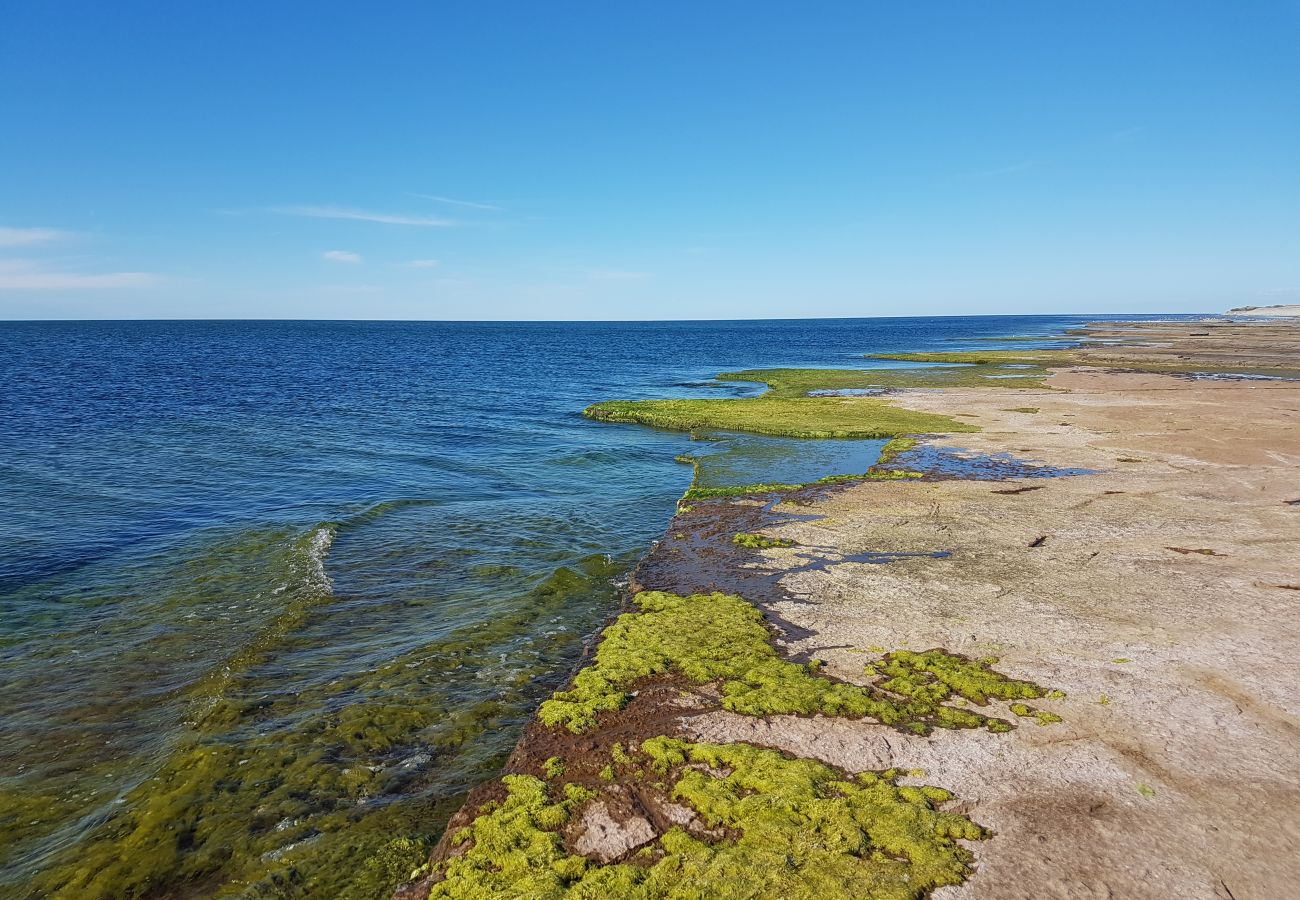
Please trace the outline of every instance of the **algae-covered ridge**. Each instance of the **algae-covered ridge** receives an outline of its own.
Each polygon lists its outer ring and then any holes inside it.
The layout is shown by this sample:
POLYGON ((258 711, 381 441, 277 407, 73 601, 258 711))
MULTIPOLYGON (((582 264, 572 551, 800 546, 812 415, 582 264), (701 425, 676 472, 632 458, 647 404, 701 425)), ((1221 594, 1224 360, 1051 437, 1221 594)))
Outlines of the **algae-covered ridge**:
MULTIPOLYGON (((990 836, 970 819, 940 809, 951 796, 939 788, 901 785, 899 771, 852 776, 819 762, 745 744, 694 744, 640 725, 642 712, 620 712, 642 691, 687 695, 690 709, 717 708, 745 716, 824 715, 859 719, 920 736, 939 728, 1010 732, 1024 718, 1046 726, 1061 719, 1025 701, 1061 699, 1061 694, 996 671, 997 658, 970 659, 941 649, 888 651, 865 666, 854 683, 826 676, 819 660, 799 664, 781 657, 762 612, 743 597, 724 593, 681 594, 644 590, 632 598, 633 607, 604 630, 590 663, 540 707, 535 720, 547 756, 502 779, 495 802, 468 811, 468 824, 443 839, 449 849, 427 873, 432 897, 643 898, 920 898, 938 886, 958 884, 969 875, 970 850, 958 842, 990 836), (605 857, 580 850, 586 812, 630 795, 647 809, 660 802, 678 805, 626 849, 605 857), (629 748, 604 743, 603 726, 637 739, 629 748)), ((753 398, 597 402, 583 411, 588 418, 694 432, 732 431, 801 438, 888 438, 877 461, 864 473, 831 475, 810 484, 924 477, 891 465, 924 434, 979 431, 978 427, 949 417, 904 409, 866 392, 908 387, 1041 387, 1047 368, 1011 361, 1004 367, 935 367, 907 370, 761 370, 723 374, 719 379, 766 382, 768 392, 753 398)), ((699 461, 681 456, 696 467, 696 478, 682 501, 791 491, 808 484, 698 485, 699 461)), ((745 531, 731 534, 732 545, 752 551, 793 547, 796 542, 745 531)))
MULTIPOLYGON (((992 836, 969 817, 942 809, 953 796, 939 787, 902 784, 900 770, 850 775, 832 766, 744 743, 696 744, 661 733, 571 766, 554 754, 524 772, 503 777, 498 799, 470 810, 468 824, 449 833, 449 852, 423 871, 433 899, 482 900, 489 898, 640 898, 644 900, 743 897, 797 900, 863 897, 913 900, 969 877, 972 851, 961 843, 992 836), (657 809, 655 827, 644 818, 635 838, 602 857, 581 849, 589 812, 608 822, 608 801, 631 796, 642 810, 657 809)), ((817 713, 865 718, 922 735, 934 727, 1010 731, 1011 722, 970 709, 1005 700, 1016 717, 1039 714, 1022 701, 1063 696, 993 670, 996 659, 973 660, 938 650, 888 652, 864 668, 864 685, 827 679, 818 663, 800 664, 781 659, 760 611, 741 597, 719 593, 685 596, 648 590, 633 597, 636 608, 605 629, 592 662, 538 710, 541 727, 574 736, 593 730, 628 703, 634 690, 658 676, 720 687, 720 705, 733 712, 754 715, 817 713)), ((575 760, 585 751, 574 743, 575 760)))
POLYGON ((869 398, 777 398, 764 395, 758 398, 619 401, 608 401, 592 405, 583 412, 587 417, 603 421, 632 423, 679 431, 718 430, 804 438, 887 438, 902 434, 968 432, 979 430, 975 426, 941 415, 901 409, 884 400, 869 398))
POLYGON ((563 832, 598 794, 575 783, 559 785, 525 775, 505 776, 506 798, 484 807, 470 826, 455 833, 452 841, 464 851, 441 865, 430 897, 451 900, 490 898, 628 898, 634 900, 740 897, 816 900, 849 896, 904 900, 921 897, 936 887, 961 883, 969 873, 970 852, 957 841, 983 839, 988 833, 968 818, 939 808, 952 797, 940 788, 899 786, 899 772, 867 773, 853 777, 813 760, 790 759, 775 751, 742 744, 710 745, 658 737, 644 741, 634 753, 616 753, 620 776, 630 779, 662 778, 671 799, 693 819, 641 844, 625 861, 601 865, 566 850, 563 832))
POLYGON ((903 386, 905 379, 901 374, 871 371, 813 370, 762 370, 721 374, 718 379, 767 382, 768 391, 754 398, 609 401, 593 404, 583 411, 587 417, 603 421, 632 423, 680 431, 722 430, 801 438, 847 438, 878 439, 910 434, 969 432, 980 430, 975 426, 941 415, 898 408, 889 400, 867 396, 808 396, 809 391, 872 387, 880 376, 888 378, 890 387, 903 386))
POLYGON ((719 684, 723 709, 748 715, 821 714, 868 719, 921 735, 935 728, 986 728, 997 733, 1011 729, 1011 722, 951 703, 956 697, 983 708, 992 700, 1019 701, 1044 697, 1048 691, 1031 682, 1012 679, 991 669, 996 659, 970 660, 936 649, 918 653, 899 649, 863 671, 872 681, 862 686, 833 680, 819 673, 816 665, 789 662, 778 655, 760 611, 741 597, 719 593, 683 596, 661 592, 642 592, 633 599, 639 611, 626 613, 604 631, 592 663, 577 674, 568 690, 558 692, 541 706, 537 717, 543 724, 579 733, 597 727, 601 715, 622 709, 638 681, 655 676, 680 676, 697 685, 719 684))

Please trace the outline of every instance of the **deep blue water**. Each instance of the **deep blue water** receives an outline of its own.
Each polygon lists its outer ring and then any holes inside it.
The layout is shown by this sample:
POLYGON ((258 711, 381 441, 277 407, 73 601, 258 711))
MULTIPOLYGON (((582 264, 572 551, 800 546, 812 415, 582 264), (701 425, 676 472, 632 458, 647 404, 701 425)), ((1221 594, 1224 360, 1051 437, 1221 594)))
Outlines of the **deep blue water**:
MULTIPOLYGON (((314 856, 344 853, 353 834, 362 850, 412 829, 434 833, 468 786, 496 770, 537 701, 575 664, 583 640, 614 607, 613 581, 663 530, 692 472, 673 458, 692 449, 687 435, 586 421, 580 410, 598 399, 740 395, 755 386, 710 381, 720 371, 773 366, 852 367, 863 353, 997 347, 982 338, 1056 333, 1095 316, 658 323, 89 322, 0 324, 0 810, 0 887, 25 897, 24 886, 98 846, 107 860, 131 834, 147 849, 171 838, 142 812, 197 746, 210 760, 228 752, 232 773, 255 772, 273 748, 301 759, 330 742, 335 721, 363 721, 303 774, 304 790, 226 772, 189 795, 204 813, 161 883, 211 872, 203 841, 238 845, 218 872, 249 880, 258 896, 308 896, 325 883, 339 896, 365 896, 370 888, 310 881, 314 856), (378 772, 360 787, 337 773, 378 772), (272 872, 297 859, 296 880, 272 872)), ((743 440, 721 477, 744 483, 743 440)), ((88 897, 113 880, 85 875, 88 897)), ((824 474, 805 458, 799 475, 824 474)))

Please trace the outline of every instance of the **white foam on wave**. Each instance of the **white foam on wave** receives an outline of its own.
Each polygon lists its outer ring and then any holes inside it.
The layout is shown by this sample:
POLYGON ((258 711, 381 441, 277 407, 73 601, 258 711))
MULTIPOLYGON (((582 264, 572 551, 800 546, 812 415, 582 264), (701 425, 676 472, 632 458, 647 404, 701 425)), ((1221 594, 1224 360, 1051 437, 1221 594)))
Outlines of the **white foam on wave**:
POLYGON ((325 568, 325 562, 335 537, 336 527, 332 524, 319 526, 312 534, 308 546, 307 554, 311 565, 311 570, 308 576, 309 586, 313 587, 324 593, 332 593, 332 582, 325 568))
POLYGON ((333 542, 337 525, 330 523, 315 527, 301 542, 295 544, 286 569, 287 578, 271 590, 271 595, 279 595, 288 590, 301 589, 313 594, 328 595, 332 593, 332 582, 324 565, 333 542))

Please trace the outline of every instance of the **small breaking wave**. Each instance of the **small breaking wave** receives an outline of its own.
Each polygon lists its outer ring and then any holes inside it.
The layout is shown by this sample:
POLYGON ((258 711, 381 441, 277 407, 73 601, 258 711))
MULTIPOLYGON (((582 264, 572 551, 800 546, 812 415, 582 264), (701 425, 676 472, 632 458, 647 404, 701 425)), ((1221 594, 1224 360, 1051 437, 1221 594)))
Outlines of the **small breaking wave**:
POLYGON ((295 593, 302 591, 309 595, 331 595, 333 584, 324 565, 338 530, 338 523, 329 522, 315 527, 302 539, 298 542, 285 566, 285 578, 270 591, 273 596, 288 592, 295 593))
POLYGON ((334 540, 336 532, 336 525, 330 524, 318 527, 311 534, 308 544, 307 554, 311 564, 309 579, 312 585, 327 593, 332 592, 332 583, 325 567, 325 561, 334 540))

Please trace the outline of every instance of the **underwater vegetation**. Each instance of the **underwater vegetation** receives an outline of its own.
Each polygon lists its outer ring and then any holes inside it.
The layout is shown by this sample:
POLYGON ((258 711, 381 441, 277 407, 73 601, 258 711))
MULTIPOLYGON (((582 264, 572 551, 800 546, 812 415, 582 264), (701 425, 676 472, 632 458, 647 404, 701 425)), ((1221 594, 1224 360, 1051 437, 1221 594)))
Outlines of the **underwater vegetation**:
POLYGON ((957 841, 983 839, 988 833, 967 817, 938 809, 952 796, 941 788, 899 786, 897 771, 850 776, 816 761, 786 758, 778 752, 742 744, 710 745, 657 737, 640 744, 649 768, 668 780, 672 799, 691 808, 716 837, 695 835, 676 825, 640 849, 629 861, 601 866, 566 851, 562 831, 596 793, 572 783, 557 787, 527 775, 505 775, 506 798, 485 807, 475 822, 452 837, 465 852, 441 864, 430 897, 448 900, 483 900, 487 897, 664 900, 739 897, 808 900, 863 897, 884 900, 915 900, 938 886, 960 884, 969 873, 970 852, 957 841))
POLYGON ((1011 722, 945 703, 955 696, 982 707, 991 699, 1020 700, 1044 697, 1048 690, 1030 682, 1012 679, 990 669, 996 659, 969 660, 937 649, 919 653, 897 650, 866 670, 875 683, 863 686, 834 681, 816 673, 818 667, 786 661, 778 655, 760 611, 741 597, 719 593, 683 596, 661 592, 642 592, 633 599, 640 611, 626 613, 604 631, 592 663, 580 671, 568 689, 557 692, 541 706, 537 717, 543 724, 579 733, 596 727, 599 713, 622 709, 638 679, 659 675, 681 675, 696 684, 721 683, 723 709, 748 715, 823 714, 870 719, 923 735, 934 727, 955 728, 985 727, 994 732, 1010 730, 1011 722))
POLYGON ((627 563, 598 554, 539 581, 513 614, 410 650, 380 664, 294 692, 268 692, 257 677, 260 665, 272 665, 283 636, 232 659, 228 670, 191 690, 188 729, 149 775, 121 797, 83 841, 54 856, 33 879, 30 896, 92 900, 178 895, 202 883, 202 897, 328 897, 332 900, 371 900, 386 896, 426 860, 436 834, 470 786, 496 774, 545 683, 581 645, 581 634, 566 630, 520 645, 517 637, 553 610, 588 603, 602 607, 613 598, 611 580, 627 563), (512 647, 510 667, 488 680, 480 676, 505 648, 512 647), (439 753, 458 752, 464 764, 454 769, 436 766, 439 753))

